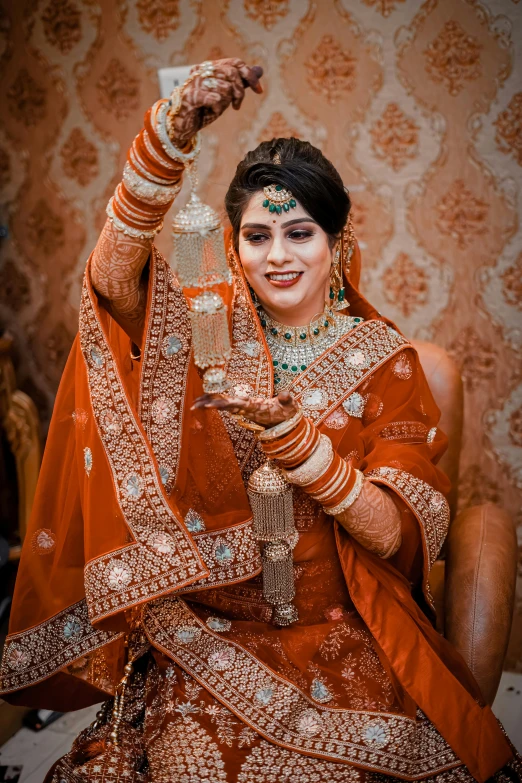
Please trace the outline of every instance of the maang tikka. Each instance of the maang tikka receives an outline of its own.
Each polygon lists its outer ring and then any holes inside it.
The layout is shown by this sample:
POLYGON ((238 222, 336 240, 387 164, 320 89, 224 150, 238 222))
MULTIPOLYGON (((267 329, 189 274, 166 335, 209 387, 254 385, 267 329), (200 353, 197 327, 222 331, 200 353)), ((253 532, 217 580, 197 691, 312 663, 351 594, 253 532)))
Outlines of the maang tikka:
MULTIPOLYGON (((291 191, 276 183, 274 183, 262 188, 265 198, 262 204, 263 207, 268 208, 270 213, 282 214, 282 212, 289 212, 291 208, 295 208, 297 203, 291 191)), ((281 159, 279 154, 276 150, 272 157, 272 164, 281 165, 281 159)))

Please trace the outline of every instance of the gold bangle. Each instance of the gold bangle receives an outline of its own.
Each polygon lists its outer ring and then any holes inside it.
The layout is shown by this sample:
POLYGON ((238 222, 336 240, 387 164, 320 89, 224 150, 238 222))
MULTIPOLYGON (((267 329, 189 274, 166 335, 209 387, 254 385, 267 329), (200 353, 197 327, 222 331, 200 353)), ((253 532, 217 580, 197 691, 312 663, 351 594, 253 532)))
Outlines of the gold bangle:
POLYGON ((328 515, 336 516, 347 510, 358 498, 362 490, 364 483, 364 474, 355 468, 356 478, 354 485, 348 494, 337 506, 330 508, 325 508, 323 505, 323 509, 328 515))
POLYGON ((297 413, 289 419, 284 421, 265 430, 263 434, 258 437, 261 442, 268 442, 279 438, 291 432, 292 428, 297 425, 303 416, 303 412, 300 408, 297 413))
POLYGON ((321 434, 318 445, 310 457, 301 465, 290 470, 283 470, 284 475, 290 483, 303 487, 317 480, 330 466, 334 458, 334 452, 331 440, 328 436, 321 434))

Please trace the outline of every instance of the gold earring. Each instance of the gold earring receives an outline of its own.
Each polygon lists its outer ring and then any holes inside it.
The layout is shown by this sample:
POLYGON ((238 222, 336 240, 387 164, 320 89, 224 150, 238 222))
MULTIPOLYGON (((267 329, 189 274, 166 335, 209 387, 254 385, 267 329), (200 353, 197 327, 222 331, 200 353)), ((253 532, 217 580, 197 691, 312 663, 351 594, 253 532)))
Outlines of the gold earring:
POLYGON ((343 285, 341 260, 343 243, 342 238, 338 244, 335 253, 331 269, 330 280, 329 305, 333 310, 338 311, 349 307, 349 303, 345 299, 345 290, 343 285))

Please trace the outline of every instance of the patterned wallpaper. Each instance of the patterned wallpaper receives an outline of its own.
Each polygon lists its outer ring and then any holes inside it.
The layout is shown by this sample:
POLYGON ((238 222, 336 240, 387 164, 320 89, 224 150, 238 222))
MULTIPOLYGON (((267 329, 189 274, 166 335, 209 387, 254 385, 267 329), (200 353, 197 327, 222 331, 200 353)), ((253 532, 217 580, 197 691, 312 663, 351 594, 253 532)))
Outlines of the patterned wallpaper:
MULTIPOLYGON (((517 514, 521 533, 522 447, 522 245, 519 227, 522 205, 522 3, 518 0, 300 0, 3 0, 0 4, 1 127, 0 146, 1 223, 8 226, 9 238, 3 241, 0 268, 0 322, 16 336, 18 376, 22 387, 33 396, 46 422, 65 359, 75 331, 82 271, 104 219, 104 207, 122 171, 125 153, 148 106, 158 98, 156 68, 234 55, 265 67, 265 94, 260 98, 249 94, 240 113, 230 111, 206 132, 200 175, 204 197, 219 208, 237 160, 261 140, 277 135, 295 134, 321 147, 339 169, 353 196, 355 222, 365 261, 363 287, 368 296, 410 336, 428 339, 445 346, 458 361, 465 382, 467 415, 460 490, 462 506, 491 500, 517 514)), ((522 671, 522 588, 507 666, 522 671)), ((169 237, 166 231, 159 244, 168 251, 169 237)))

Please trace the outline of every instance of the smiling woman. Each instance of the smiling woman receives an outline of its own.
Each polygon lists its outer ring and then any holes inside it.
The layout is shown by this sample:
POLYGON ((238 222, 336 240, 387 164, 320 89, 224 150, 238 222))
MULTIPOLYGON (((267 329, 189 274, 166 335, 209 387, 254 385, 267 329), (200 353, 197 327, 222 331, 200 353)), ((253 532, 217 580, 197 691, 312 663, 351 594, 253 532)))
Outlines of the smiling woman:
POLYGON ((180 187, 183 165, 198 153, 198 131, 231 106, 239 109, 246 88, 260 92, 260 69, 229 59, 200 64, 169 100, 154 104, 131 148, 122 179, 107 207, 108 219, 85 272, 79 332, 60 387, 18 580, 1 672, 4 698, 23 704, 67 710, 106 700, 96 719, 49 774, 51 783, 170 783, 174 781, 382 783, 401 779, 448 783, 520 781, 520 764, 462 658, 436 630, 427 577, 449 527, 448 480, 436 465, 448 443, 438 426, 439 414, 413 346, 357 290, 360 253, 349 218, 350 199, 334 166, 307 142, 279 138, 260 145, 240 163, 225 200, 232 231, 225 244, 229 268, 206 295, 209 345, 217 331, 215 315, 231 328, 231 347, 226 370, 232 385, 228 393, 203 395, 202 373, 195 363, 194 310, 152 241, 180 187), (53 546, 41 547, 42 531, 53 546))

